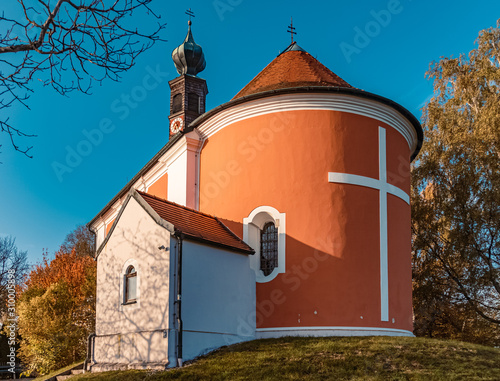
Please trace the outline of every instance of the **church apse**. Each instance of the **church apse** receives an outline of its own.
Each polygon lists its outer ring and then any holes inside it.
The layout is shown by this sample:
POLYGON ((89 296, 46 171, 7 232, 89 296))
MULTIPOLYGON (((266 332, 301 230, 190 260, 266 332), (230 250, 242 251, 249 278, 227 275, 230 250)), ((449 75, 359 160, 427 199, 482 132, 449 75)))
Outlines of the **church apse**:
POLYGON ((229 119, 226 125, 222 113, 218 115, 219 124, 216 134, 208 119, 200 124, 198 129, 210 128, 208 143, 201 149, 200 165, 199 204, 202 211, 218 215, 235 223, 242 221, 258 206, 271 207, 286 215, 286 271, 267 282, 257 283, 257 306, 279 291, 281 303, 257 322, 257 335, 302 334, 315 331, 325 334, 345 334, 346 330, 355 333, 411 335, 412 325, 409 203, 388 193, 383 196, 376 187, 330 181, 330 173, 352 174, 357 177, 382 182, 380 130, 384 131, 386 184, 408 191, 409 164, 403 167, 400 162, 410 163, 411 147, 399 130, 383 118, 341 111, 343 99, 337 94, 283 94, 245 102, 253 112, 238 120, 238 112, 244 108, 240 105, 224 111, 229 119), (328 255, 316 270, 314 255, 321 252, 328 255), (304 264, 314 271, 314 277, 303 272, 304 264), (385 209, 381 208, 381 197, 384 197, 385 209), (273 107, 277 108, 274 113, 268 110, 273 107), (325 102, 331 98, 331 105, 325 102))

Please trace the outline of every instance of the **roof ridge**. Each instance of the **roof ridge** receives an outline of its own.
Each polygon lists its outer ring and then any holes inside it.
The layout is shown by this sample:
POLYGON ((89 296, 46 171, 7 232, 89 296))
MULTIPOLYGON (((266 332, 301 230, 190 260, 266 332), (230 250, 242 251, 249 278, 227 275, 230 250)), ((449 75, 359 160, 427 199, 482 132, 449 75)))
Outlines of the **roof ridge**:
POLYGON ((169 222, 178 230, 188 237, 195 240, 201 240, 225 247, 245 252, 248 254, 254 254, 255 252, 252 248, 215 216, 192 209, 157 196, 153 195, 137 190, 135 190, 144 200, 148 204, 156 211, 162 219, 169 222), (179 216, 180 220, 172 220, 167 216, 171 213, 170 218, 174 217, 173 213, 179 216), (188 211, 193 215, 187 215, 188 211), (184 218, 188 220, 183 222, 184 218))
POLYGON ((249 247, 251 247, 244 241, 228 227, 221 221, 220 220, 218 217, 214 216, 215 220, 230 234, 235 238, 242 243, 243 243, 249 247))
POLYGON ((154 195, 144 192, 137 190, 136 190, 139 194, 148 196, 149 197, 153 198, 159 201, 165 202, 167 203, 195 213, 201 215, 211 218, 218 220, 216 219, 218 218, 213 215, 208 214, 182 205, 154 195))
MULTIPOLYGON (((308 54, 315 60, 315 63, 320 65, 319 68, 324 74, 332 76, 339 79, 347 84, 347 82, 340 77, 331 70, 325 65, 319 61, 319 60, 308 53, 306 52, 308 54)), ((313 66, 313 62, 307 62, 307 64, 311 69, 315 68, 313 66)))
POLYGON ((231 99, 235 99, 239 97, 237 96, 242 92, 252 83, 262 76, 266 70, 268 68, 275 63, 276 59, 282 55, 280 54, 279 56, 275 58, 270 62, 256 75, 231 99))

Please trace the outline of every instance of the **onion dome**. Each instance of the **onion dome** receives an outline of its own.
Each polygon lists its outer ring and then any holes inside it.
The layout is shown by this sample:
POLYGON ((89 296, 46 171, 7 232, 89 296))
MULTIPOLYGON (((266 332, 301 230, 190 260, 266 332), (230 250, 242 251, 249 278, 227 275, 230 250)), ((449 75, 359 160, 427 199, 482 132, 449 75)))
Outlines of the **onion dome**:
POLYGON ((188 33, 183 43, 172 51, 172 58, 178 73, 182 75, 186 74, 196 76, 200 72, 204 70, 206 66, 204 55, 201 46, 195 43, 191 30, 191 20, 188 23, 188 33))

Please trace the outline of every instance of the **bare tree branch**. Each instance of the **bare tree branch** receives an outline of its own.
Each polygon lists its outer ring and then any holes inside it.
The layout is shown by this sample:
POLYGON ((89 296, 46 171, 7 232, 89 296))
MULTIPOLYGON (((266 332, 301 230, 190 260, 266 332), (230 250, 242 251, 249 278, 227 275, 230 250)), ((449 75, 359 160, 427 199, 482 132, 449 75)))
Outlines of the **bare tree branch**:
MULTIPOLYGON (((116 81, 120 80, 122 73, 132 68, 138 56, 150 48, 158 41, 165 41, 159 36, 165 25, 151 8, 152 0, 81 0, 77 1, 65 0, 39 0, 35 3, 28 0, 17 0, 24 16, 23 20, 5 16, 5 11, 0 17, 0 30, 6 30, 5 34, 0 35, 0 106, 0 110, 19 103, 29 109, 27 102, 33 90, 33 81, 37 80, 46 86, 50 86, 60 94, 65 95, 73 91, 89 94, 94 81, 100 83, 106 79, 116 81), (147 23, 143 30, 137 29, 135 21, 138 16, 152 17, 157 23, 147 23)), ((0 119, 0 132, 5 132, 9 137, 13 148, 29 157, 32 147, 21 148, 16 142, 17 137, 34 137, 9 123, 9 117, 0 119)))

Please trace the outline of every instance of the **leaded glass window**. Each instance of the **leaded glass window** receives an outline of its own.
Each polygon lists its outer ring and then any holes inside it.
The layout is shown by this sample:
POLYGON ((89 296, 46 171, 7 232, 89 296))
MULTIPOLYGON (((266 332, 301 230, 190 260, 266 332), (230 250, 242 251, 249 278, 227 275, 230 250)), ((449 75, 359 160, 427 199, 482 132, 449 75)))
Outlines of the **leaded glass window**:
POLYGON ((260 259, 260 268, 263 272, 265 276, 269 275, 278 265, 278 230, 273 222, 266 223, 261 231, 260 259))

